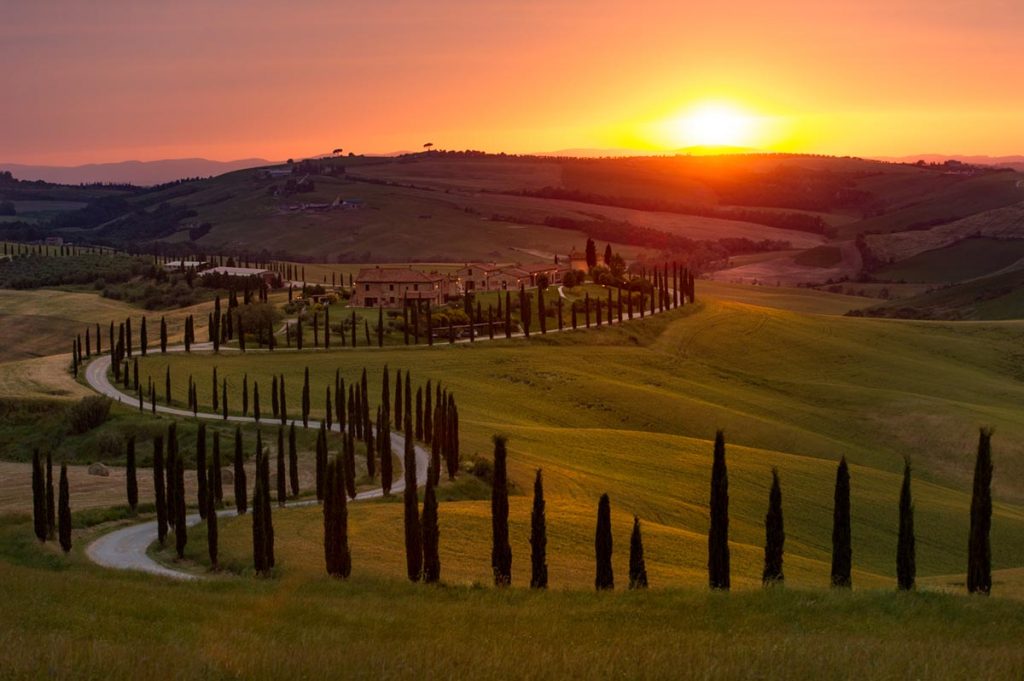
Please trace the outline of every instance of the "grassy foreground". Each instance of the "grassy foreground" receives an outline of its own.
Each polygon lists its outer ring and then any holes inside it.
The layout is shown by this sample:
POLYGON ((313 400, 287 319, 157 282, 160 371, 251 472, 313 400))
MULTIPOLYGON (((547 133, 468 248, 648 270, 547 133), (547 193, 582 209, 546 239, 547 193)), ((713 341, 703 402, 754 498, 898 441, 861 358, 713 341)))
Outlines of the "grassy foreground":
POLYGON ((430 587, 358 575, 344 583, 327 579, 217 579, 194 583, 177 583, 138 575, 105 572, 89 565, 76 549, 66 560, 34 545, 27 523, 6 521, 0 531, 0 589, 6 616, 0 619, 0 664, 5 678, 244 678, 680 678, 862 679, 867 678, 1018 678, 1024 670, 1024 610, 1011 601, 927 593, 905 594, 877 591, 841 593, 789 589, 716 594, 693 588, 626 592, 496 590, 466 586, 430 587))

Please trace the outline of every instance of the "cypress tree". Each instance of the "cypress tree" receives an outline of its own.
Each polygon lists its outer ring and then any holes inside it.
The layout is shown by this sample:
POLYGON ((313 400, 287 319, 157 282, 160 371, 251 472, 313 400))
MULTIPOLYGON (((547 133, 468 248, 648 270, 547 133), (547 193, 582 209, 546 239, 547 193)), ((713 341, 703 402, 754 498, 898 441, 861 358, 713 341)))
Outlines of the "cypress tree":
POLYGON ((222 379, 222 387, 221 402, 223 417, 225 421, 228 419, 228 398, 227 383, 226 379, 222 379))
POLYGON ((353 434, 349 432, 346 439, 346 445, 344 448, 344 460, 346 489, 350 497, 354 499, 356 495, 355 474, 356 476, 355 461, 355 438, 353 434))
POLYGON ((293 496, 298 496, 299 492, 299 478, 296 439, 296 433, 294 423, 291 423, 289 430, 289 475, 291 490, 293 496))
POLYGON ((990 536, 992 508, 991 485, 993 470, 991 455, 991 430, 984 428, 980 430, 974 475, 970 522, 967 585, 969 593, 989 594, 991 589, 991 559, 990 536))
POLYGON ((32 472, 33 510, 34 531, 38 540, 44 542, 47 537, 47 509, 44 473, 38 449, 33 449, 32 472))
POLYGON ((648 588, 648 581, 644 556, 640 524, 638 517, 634 515, 634 523, 630 541, 629 574, 629 589, 644 589, 648 588))
POLYGON ((403 416, 403 404, 404 404, 402 391, 403 389, 401 369, 396 372, 395 396, 394 405, 394 416, 396 425, 404 423, 403 416))
POLYGON ((708 542, 709 552, 708 564, 709 584, 712 589, 730 589, 730 559, 728 543, 728 481, 725 457, 724 433, 719 429, 716 434, 711 481, 710 510, 710 526, 708 542))
POLYGON ((438 506, 434 485, 431 480, 432 476, 428 472, 422 515, 423 575, 423 583, 435 583, 439 581, 441 569, 439 554, 439 539, 438 506))
POLYGON ((329 385, 325 389, 326 393, 325 400, 325 415, 326 427, 328 431, 332 430, 333 410, 331 400, 331 389, 329 385))
MULTIPOLYGON (((403 411, 411 418, 413 417, 413 395, 411 385, 411 375, 408 369, 405 373, 404 402, 404 407, 403 411)), ((368 410, 366 416, 368 422, 368 410)))
POLYGON ((531 554, 531 588, 546 589, 548 582, 548 570, 546 560, 546 528, 545 503, 543 490, 542 471, 538 468, 535 479, 533 504, 531 516, 531 532, 530 536, 531 554))
POLYGON ((492 569, 496 586, 507 586, 511 584, 512 553, 509 541, 508 518, 509 511, 507 477, 507 464, 506 437, 495 434, 494 439, 494 452, 491 508, 492 512, 492 569))
POLYGON ((327 466, 326 478, 327 484, 324 511, 325 533, 325 550, 328 574, 345 579, 351 574, 351 556, 348 543, 347 530, 347 501, 345 491, 344 465, 334 456, 327 466))
POLYGON ((253 391, 253 416, 256 423, 259 423, 261 416, 259 393, 258 386, 258 382, 254 380, 253 391))
POLYGON ((272 521, 272 513, 270 500, 269 463, 269 457, 265 454, 262 458, 261 476, 263 489, 262 502, 262 518, 264 527, 263 535, 266 546, 265 552, 267 568, 271 568, 275 567, 274 533, 272 521))
POLYGON ((318 501, 323 501, 325 494, 325 473, 327 458, 326 432, 322 423, 318 433, 316 449, 315 472, 316 494, 318 501))
POLYGON ((421 534, 417 495, 417 476, 411 419, 407 413, 405 419, 405 451, 404 462, 405 488, 403 493, 405 542, 407 563, 407 574, 409 579, 414 582, 419 581, 422 571, 423 552, 421 542, 421 534))
POLYGON ((206 510, 208 506, 207 499, 209 495, 209 488, 207 474, 206 439, 206 424, 201 422, 198 427, 196 450, 196 462, 198 497, 198 504, 200 511, 200 517, 205 519, 206 510))
POLYGON ((277 476, 277 496, 278 504, 281 508, 285 506, 287 494, 286 461, 284 445, 284 428, 279 426, 278 433, 277 476))
POLYGON ((168 365, 165 371, 165 392, 166 404, 170 405, 172 397, 171 396, 171 380, 170 369, 168 365))
POLYGON ((832 556, 831 583, 833 587, 852 588, 852 556, 850 516, 850 481, 848 468, 846 460, 843 456, 837 470, 834 498, 833 530, 832 539, 833 551, 832 556))
POLYGON ((505 332, 506 338, 512 338, 511 306, 510 291, 506 290, 505 301, 505 332))
POLYGON ((212 482, 212 492, 217 508, 222 507, 223 501, 222 460, 220 446, 220 435, 219 431, 214 431, 213 437, 212 464, 213 475, 212 482))
POLYGON ((898 589, 903 590, 911 590, 915 589, 916 573, 916 560, 913 509, 911 494, 911 466, 908 458, 905 462, 903 481, 901 489, 899 505, 899 521, 897 555, 897 573, 898 589))
POLYGON ((145 316, 141 317, 140 340, 140 351, 143 356, 146 356, 148 347, 148 339, 147 324, 145 316))
MULTIPOLYGON (((207 531, 208 553, 212 570, 218 570, 218 524, 216 499, 214 494, 208 494, 206 499, 207 505, 206 511, 207 531)), ((211 479, 216 477, 216 470, 212 465, 208 473, 211 479)))
POLYGON ((772 473, 772 484, 769 496, 769 507, 765 519, 765 526, 766 538, 764 552, 764 566, 762 580, 764 586, 784 583, 783 562, 783 555, 785 536, 783 518, 780 482, 777 469, 773 468, 772 473))
POLYGON ((241 394, 243 416, 247 416, 249 408, 249 397, 247 373, 243 375, 242 390, 242 396, 241 394))
POLYGON ((427 442, 432 442, 433 424, 432 422, 433 418, 431 382, 429 379, 426 384, 423 420, 423 432, 422 441, 427 442))
POLYGON ((165 475, 167 518, 170 529, 174 530, 176 507, 175 460, 177 453, 176 428, 176 424, 172 422, 168 427, 167 446, 165 461, 165 475))
POLYGON ((138 490, 135 449, 135 436, 130 436, 127 438, 126 451, 126 489, 128 506, 132 513, 135 513, 138 502, 138 490))
POLYGON ((218 396, 220 385, 218 379, 216 365, 212 370, 212 375, 211 384, 212 410, 215 412, 219 410, 219 403, 218 396))
POLYGON ((71 517, 69 487, 66 462, 62 462, 60 471, 59 490, 59 543, 63 551, 68 554, 72 547, 72 519, 71 517))
POLYGON ((187 542, 186 511, 186 507, 184 495, 184 462, 181 456, 177 456, 175 466, 175 483, 176 487, 175 500, 175 539, 176 551, 179 559, 184 558, 184 552, 187 542))
POLYGON ((165 318, 161 316, 160 331, 160 348, 162 354, 166 353, 168 340, 168 334, 166 322, 165 318))
POLYGON ((338 423, 340 431, 344 432, 347 426, 346 417, 345 385, 343 379, 337 378, 335 397, 335 403, 336 419, 338 423))
POLYGON ((234 487, 235 503, 236 509, 239 515, 245 514, 248 509, 246 477, 244 466, 243 446, 241 428, 236 425, 235 438, 234 469, 234 487))
POLYGON ((330 332, 329 305, 324 308, 324 349, 330 349, 330 332))
POLYGON ((303 337, 304 337, 302 325, 301 313, 297 318, 296 327, 296 347, 300 352, 303 348, 303 337))
POLYGON ((165 489, 164 470, 163 439, 160 435, 154 438, 153 466, 156 513, 157 517, 158 537, 160 544, 164 545, 168 527, 168 520, 165 489))
POLYGON ((47 538, 52 540, 56 537, 57 525, 53 475, 52 454, 48 452, 46 458, 45 484, 46 490, 46 508, 47 530, 47 538))
POLYGON ((392 444, 388 423, 379 421, 378 426, 379 433, 378 440, 378 448, 380 459, 380 467, 382 491, 384 496, 390 496, 393 479, 392 444))
POLYGON ((599 503, 595 539, 596 572, 595 579, 595 586, 596 590, 614 589, 614 581, 611 556, 612 556, 612 536, 610 512, 610 502, 607 494, 602 494, 599 503))

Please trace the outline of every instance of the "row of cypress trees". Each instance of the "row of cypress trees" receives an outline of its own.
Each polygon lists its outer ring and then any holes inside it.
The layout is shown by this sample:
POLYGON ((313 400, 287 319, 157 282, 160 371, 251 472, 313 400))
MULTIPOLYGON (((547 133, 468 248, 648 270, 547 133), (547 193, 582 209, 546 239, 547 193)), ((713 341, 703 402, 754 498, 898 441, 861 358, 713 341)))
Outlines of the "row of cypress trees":
POLYGON ((62 550, 66 553, 72 549, 72 523, 66 462, 61 463, 59 482, 59 495, 55 504, 54 496, 52 455, 48 453, 44 463, 38 449, 34 449, 32 463, 33 525, 36 538, 41 542, 52 540, 56 537, 62 550))

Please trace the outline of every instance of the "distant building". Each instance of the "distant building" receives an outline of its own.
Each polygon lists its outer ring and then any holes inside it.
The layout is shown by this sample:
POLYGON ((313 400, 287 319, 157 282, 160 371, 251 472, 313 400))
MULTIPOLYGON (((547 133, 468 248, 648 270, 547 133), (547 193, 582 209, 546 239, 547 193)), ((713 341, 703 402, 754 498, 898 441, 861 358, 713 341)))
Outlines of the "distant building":
POLYGON ((585 272, 589 271, 585 253, 582 253, 573 248, 569 255, 569 267, 573 270, 577 270, 585 272))
POLYGON ((355 289, 350 304, 357 307, 400 307, 404 301, 427 301, 433 305, 443 304, 453 288, 449 276, 438 273, 427 273, 409 268, 399 268, 376 267, 361 269, 355 279, 355 289))
POLYGON ((217 275, 242 278, 255 276, 260 278, 268 285, 273 285, 276 277, 275 273, 270 270, 259 268, 235 267, 219 266, 203 271, 203 275, 217 275))
POLYGON ((64 242, 63 238, 58 236, 51 236, 45 238, 45 245, 52 246, 63 246, 64 242))
POLYGON ((174 272, 183 271, 189 269, 193 269, 198 272, 203 270, 208 267, 209 263, 206 261, 179 260, 164 263, 163 267, 166 272, 174 272))
POLYGON ((499 266, 493 263, 468 263, 455 273, 464 292, 481 291, 497 291, 517 289, 521 286, 531 287, 536 286, 538 278, 546 274, 549 284, 561 284, 563 274, 569 270, 567 266, 550 264, 514 265, 499 266))

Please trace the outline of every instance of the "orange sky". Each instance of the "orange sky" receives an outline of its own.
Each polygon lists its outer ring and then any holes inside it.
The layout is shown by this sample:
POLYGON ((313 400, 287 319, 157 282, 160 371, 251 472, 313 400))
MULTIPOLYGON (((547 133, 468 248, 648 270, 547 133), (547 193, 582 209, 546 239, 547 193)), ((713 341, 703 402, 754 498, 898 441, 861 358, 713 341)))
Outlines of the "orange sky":
POLYGON ((0 162, 60 164, 199 156, 223 160, 258 156, 275 160, 326 152, 337 146, 359 153, 417 149, 428 140, 440 148, 525 152, 578 148, 672 149, 688 141, 666 133, 666 123, 700 102, 725 101, 757 118, 756 146, 791 151, 868 155, 932 153, 1024 154, 1024 3, 1019 0, 826 0, 769 3, 758 0, 707 2, 624 0, 370 0, 177 2, 4 2, 0 29, 0 162))

